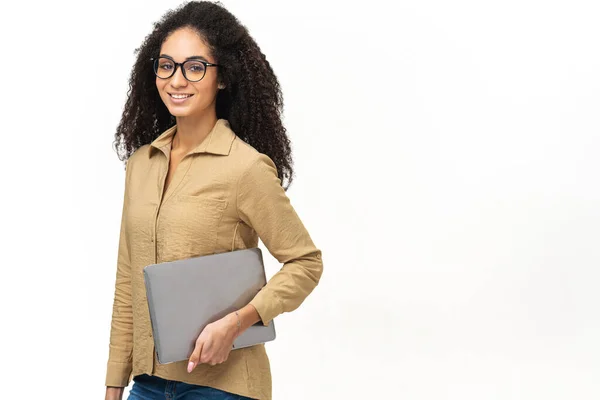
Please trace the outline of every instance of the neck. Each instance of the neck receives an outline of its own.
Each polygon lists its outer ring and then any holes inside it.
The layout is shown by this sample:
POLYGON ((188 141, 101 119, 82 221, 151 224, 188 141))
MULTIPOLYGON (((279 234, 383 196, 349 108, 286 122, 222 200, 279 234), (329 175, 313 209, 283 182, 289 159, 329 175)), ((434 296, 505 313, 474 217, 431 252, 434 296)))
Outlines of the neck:
POLYGON ((198 146, 208 135, 215 125, 217 121, 216 112, 197 116, 192 116, 176 117, 176 122, 177 128, 172 142, 171 151, 186 152, 198 146))

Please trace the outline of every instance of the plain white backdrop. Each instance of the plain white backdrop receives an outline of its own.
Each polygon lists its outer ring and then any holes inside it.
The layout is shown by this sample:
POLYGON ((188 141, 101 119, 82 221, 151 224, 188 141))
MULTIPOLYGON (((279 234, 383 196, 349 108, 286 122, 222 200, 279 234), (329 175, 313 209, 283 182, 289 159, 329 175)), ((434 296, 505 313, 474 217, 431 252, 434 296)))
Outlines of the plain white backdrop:
MULTIPOLYGON (((318 247, 323 250, 324 272, 321 283, 298 310, 278 317, 278 340, 267 345, 272 367, 274 399, 596 399, 600 397, 600 269, 600 117, 600 9, 594 1, 372 1, 359 3, 336 1, 237 1, 223 2, 247 26, 276 71, 284 92, 286 125, 293 144, 297 179, 287 193, 318 247)), ((94 399, 103 398, 114 285, 124 170, 111 145, 121 114, 136 49, 163 13, 181 3, 165 1, 40 2, 3 5, 0 20, 2 47, 2 157, 1 225, 2 275, 0 286, 3 396, 22 399, 94 399)), ((274 258, 266 253, 269 277, 280 267, 274 258)))

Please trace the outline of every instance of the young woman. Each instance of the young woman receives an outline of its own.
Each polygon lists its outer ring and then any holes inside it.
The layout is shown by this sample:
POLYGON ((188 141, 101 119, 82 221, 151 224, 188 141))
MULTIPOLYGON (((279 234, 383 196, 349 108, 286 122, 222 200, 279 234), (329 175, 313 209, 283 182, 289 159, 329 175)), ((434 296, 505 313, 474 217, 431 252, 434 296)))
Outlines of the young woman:
POLYGON ((124 387, 134 380, 129 399, 271 399, 270 364, 263 344, 231 351, 234 339, 254 323, 267 324, 278 315, 296 309, 318 284, 323 268, 321 252, 314 244, 286 194, 293 175, 290 141, 281 122, 282 98, 279 83, 267 60, 244 26, 221 5, 209 2, 190 2, 166 13, 136 52, 137 58, 131 77, 127 102, 114 140, 121 159, 127 162, 106 380, 106 399, 121 399, 124 387), (249 304, 206 327, 199 336, 189 360, 167 364, 157 364, 142 271, 146 265, 203 255, 256 247, 259 239, 283 266, 249 304))

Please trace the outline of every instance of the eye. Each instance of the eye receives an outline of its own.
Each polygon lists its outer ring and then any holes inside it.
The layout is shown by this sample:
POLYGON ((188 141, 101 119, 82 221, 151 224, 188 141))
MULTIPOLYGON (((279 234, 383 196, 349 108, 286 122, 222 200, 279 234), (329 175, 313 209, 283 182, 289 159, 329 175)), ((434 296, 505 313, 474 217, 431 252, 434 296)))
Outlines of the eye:
POLYGON ((190 72, 196 73, 200 73, 204 71, 204 64, 201 63, 196 61, 187 61, 185 65, 186 70, 190 72))

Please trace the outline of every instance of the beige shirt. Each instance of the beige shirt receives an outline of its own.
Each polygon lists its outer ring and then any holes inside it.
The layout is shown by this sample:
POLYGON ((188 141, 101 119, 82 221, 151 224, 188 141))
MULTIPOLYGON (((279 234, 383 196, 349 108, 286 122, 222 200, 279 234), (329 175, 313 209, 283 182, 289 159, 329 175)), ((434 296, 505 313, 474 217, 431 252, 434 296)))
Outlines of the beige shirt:
POLYGON ((181 160, 163 197, 163 189, 170 159, 171 144, 176 125, 166 130, 150 144, 143 145, 132 154, 127 163, 108 358, 106 380, 106 386, 127 387, 133 376, 145 373, 166 379, 207 386, 258 399, 271 399, 272 393, 270 366, 264 344, 232 350, 227 361, 217 365, 199 364, 191 373, 187 372, 187 360, 161 365, 156 360, 142 269, 151 264, 253 247, 257 247, 259 237, 269 251, 283 266, 251 301, 265 325, 280 314, 296 309, 318 284, 323 268, 321 252, 314 244, 281 185, 273 161, 239 138, 231 129, 227 120, 219 119, 207 137, 181 160))

